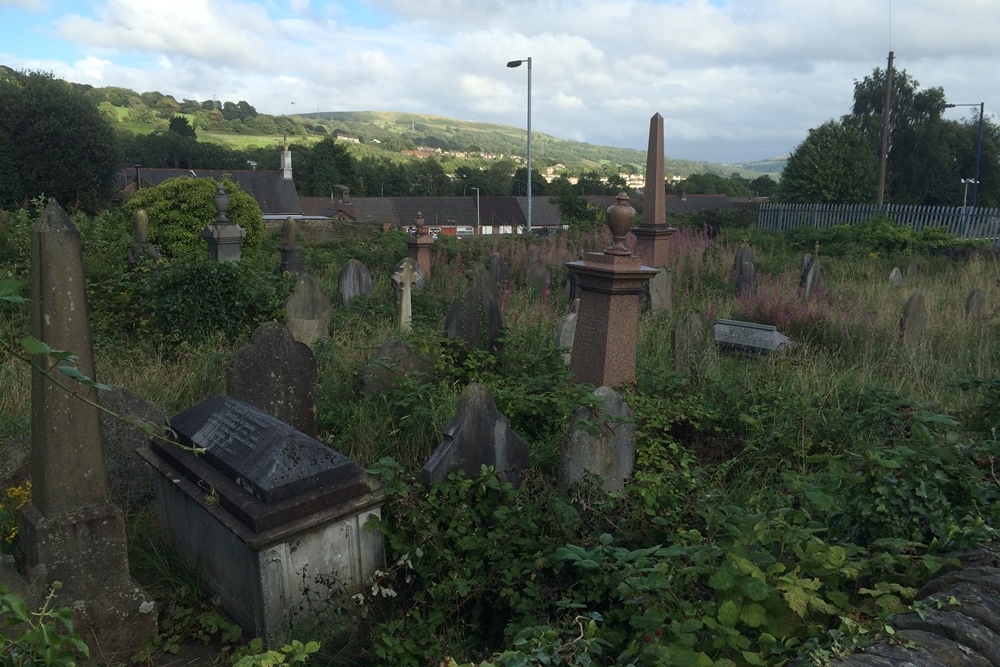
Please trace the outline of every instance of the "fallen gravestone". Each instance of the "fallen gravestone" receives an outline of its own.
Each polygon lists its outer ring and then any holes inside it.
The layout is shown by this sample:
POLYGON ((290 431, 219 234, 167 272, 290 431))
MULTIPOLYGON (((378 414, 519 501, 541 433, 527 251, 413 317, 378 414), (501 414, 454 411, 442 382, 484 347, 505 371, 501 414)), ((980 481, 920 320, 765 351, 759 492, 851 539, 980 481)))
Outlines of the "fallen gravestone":
POLYGON ((316 437, 318 431, 316 405, 317 364, 309 346, 295 340, 286 326, 275 321, 261 324, 252 334, 250 343, 240 348, 234 355, 226 371, 228 395, 257 407, 273 417, 293 426, 310 437, 316 437))
POLYGON ((579 306, 579 299, 575 299, 571 304, 568 311, 558 326, 555 335, 555 348, 562 351, 561 356, 568 366, 570 365, 572 350, 574 342, 579 306))
POLYGON ((295 340, 312 347, 317 340, 329 337, 329 325, 332 315, 332 304, 313 277, 307 273, 300 273, 297 278, 292 293, 285 302, 284 306, 288 320, 287 326, 295 340))
POLYGON ((665 268, 659 268, 656 275, 653 276, 648 283, 649 305, 651 310, 655 311, 660 310, 670 310, 672 306, 672 274, 670 270, 665 268))
POLYGON ((405 341, 393 339, 383 343, 374 354, 371 360, 362 367, 358 374, 362 394, 368 397, 374 396, 397 384, 404 376, 411 375, 420 382, 425 378, 428 370, 426 362, 405 341))
POLYGON ((898 267, 894 267, 891 271, 889 275, 889 281, 891 285, 895 286, 899 286, 902 282, 903 278, 900 270, 898 267))
POLYGON ((373 287, 372 274, 366 265, 357 259, 352 258, 341 269, 338 280, 338 289, 345 309, 353 298, 363 295, 367 296, 371 295, 373 287))
POLYGON ((99 391, 99 402, 106 409, 122 418, 117 418, 105 412, 101 412, 101 428, 104 445, 105 464, 108 476, 108 489, 111 500, 127 515, 135 514, 154 500, 152 478, 148 467, 136 452, 152 437, 165 435, 166 415, 163 408, 122 387, 115 386, 99 391))
POLYGON ((428 486, 443 482, 454 468, 460 469, 469 477, 477 475, 482 466, 492 466, 500 477, 516 486, 520 484, 523 469, 528 466, 529 444, 510 428, 508 418, 497 410, 492 393, 483 385, 472 383, 465 388, 459 401, 458 413, 445 429, 443 442, 435 451, 421 471, 421 481, 428 486))
POLYGON ((483 267, 471 271, 468 277, 470 282, 462 297, 453 302, 446 319, 445 326, 447 338, 451 340, 463 339, 470 349, 496 349, 503 324, 503 319, 498 300, 498 287, 492 275, 483 267))
POLYGON ((361 587, 383 562, 381 534, 363 528, 370 517, 379 517, 384 496, 378 484, 356 463, 331 448, 250 405, 228 396, 214 395, 177 415, 169 423, 181 444, 204 451, 200 454, 154 441, 140 453, 153 469, 159 524, 169 542, 189 565, 198 567, 208 590, 218 599, 219 605, 252 636, 260 636, 269 644, 284 642, 292 626, 314 611, 309 601, 334 593, 336 589, 361 587))
POLYGON ((672 347, 675 372, 682 375, 689 375, 692 367, 704 352, 706 329, 703 319, 696 313, 690 313, 675 327, 672 333, 672 347))
POLYGON ((921 340, 926 323, 927 315, 924 296, 918 291, 911 295, 904 306, 899 323, 899 336, 905 347, 912 349, 917 347, 921 340))
POLYGON ((986 296, 984 291, 980 288, 975 288, 968 293, 965 305, 965 314, 966 318, 974 319, 982 317, 986 304, 986 296))
POLYGON ((608 492, 620 492, 624 490, 627 478, 631 476, 635 457, 636 436, 631 411, 620 395, 610 388, 603 385, 594 392, 601 402, 597 416, 590 407, 580 408, 573 417, 569 430, 563 440, 558 479, 559 487, 565 489, 582 481, 587 474, 595 475, 602 480, 602 488, 608 492), (601 421, 595 432, 591 427, 595 417, 601 421))
POLYGON ((766 354, 786 349, 794 345, 788 338, 776 330, 775 326, 721 319, 713 327, 714 338, 718 347, 723 350, 745 354, 766 354))

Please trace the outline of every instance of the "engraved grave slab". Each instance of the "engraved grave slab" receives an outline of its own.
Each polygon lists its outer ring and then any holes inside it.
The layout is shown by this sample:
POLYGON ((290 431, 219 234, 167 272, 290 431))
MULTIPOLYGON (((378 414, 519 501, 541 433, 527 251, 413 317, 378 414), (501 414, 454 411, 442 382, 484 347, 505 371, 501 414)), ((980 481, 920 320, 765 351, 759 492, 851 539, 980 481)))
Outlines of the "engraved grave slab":
POLYGON ((765 354, 790 347, 794 344, 789 338, 778 332, 774 326, 730 320, 720 319, 713 328, 714 339, 717 345, 722 349, 745 354, 765 354))

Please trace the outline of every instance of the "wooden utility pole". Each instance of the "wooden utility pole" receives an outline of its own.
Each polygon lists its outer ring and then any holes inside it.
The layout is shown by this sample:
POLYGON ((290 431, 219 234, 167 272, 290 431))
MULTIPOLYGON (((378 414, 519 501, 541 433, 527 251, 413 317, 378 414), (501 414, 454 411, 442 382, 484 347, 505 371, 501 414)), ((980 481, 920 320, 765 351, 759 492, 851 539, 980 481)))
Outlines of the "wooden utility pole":
POLYGON ((877 197, 876 203, 879 207, 883 206, 886 175, 887 156, 888 150, 891 112, 890 112, 892 97, 893 65, 894 53, 890 51, 888 57, 888 63, 886 74, 885 95, 883 109, 881 143, 877 197))

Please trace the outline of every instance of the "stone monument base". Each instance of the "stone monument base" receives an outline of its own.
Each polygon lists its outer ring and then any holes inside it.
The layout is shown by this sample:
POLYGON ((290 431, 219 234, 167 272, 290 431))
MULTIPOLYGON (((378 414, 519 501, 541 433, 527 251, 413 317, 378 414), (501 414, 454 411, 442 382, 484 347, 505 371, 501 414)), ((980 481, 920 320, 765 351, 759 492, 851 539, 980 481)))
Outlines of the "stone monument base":
POLYGON ((665 226, 638 225, 630 230, 636 238, 636 242, 634 254, 640 258, 644 264, 650 267, 659 268, 666 266, 668 237, 677 232, 676 228, 665 226))

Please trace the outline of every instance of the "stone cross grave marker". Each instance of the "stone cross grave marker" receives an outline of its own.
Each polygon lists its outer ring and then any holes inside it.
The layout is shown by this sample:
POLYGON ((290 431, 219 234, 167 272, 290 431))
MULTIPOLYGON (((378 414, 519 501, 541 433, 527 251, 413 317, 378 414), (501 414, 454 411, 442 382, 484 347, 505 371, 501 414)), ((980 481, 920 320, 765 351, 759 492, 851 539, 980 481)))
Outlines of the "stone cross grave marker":
POLYGON ((286 299, 284 306, 288 320, 287 326, 295 340, 305 344, 311 348, 317 340, 329 337, 329 326, 332 316, 332 304, 314 278, 309 274, 304 272, 298 275, 291 295, 286 299))
POLYGON ((261 325, 253 332, 250 342, 235 353, 226 371, 228 395, 253 405, 311 437, 318 434, 316 403, 317 364, 311 349, 303 343, 295 341, 288 327, 278 322, 268 322, 261 325))
POLYGON ((624 490, 626 479, 632 475, 635 455, 636 437, 631 410, 618 393, 605 385, 595 390, 594 395, 601 399, 600 416, 602 420, 595 434, 586 426, 595 417, 590 407, 583 407, 577 411, 564 438, 561 453, 558 481, 559 486, 564 489, 582 481, 587 472, 601 478, 603 489, 608 492, 620 492, 624 490))
POLYGON ((720 319, 713 327, 713 333, 716 344, 720 349, 745 354, 767 354, 790 347, 794 344, 773 326, 724 319, 720 319))
POLYGON ((412 330, 412 291, 420 279, 414 260, 407 257, 398 264, 391 278, 394 285, 399 286, 400 296, 398 316, 398 323, 401 331, 407 332, 412 330))
POLYGON ((357 259, 352 258, 341 269, 338 280, 338 285, 343 307, 347 307, 353 298, 363 295, 371 295, 373 287, 372 274, 366 265, 357 259))
POLYGON ((926 323, 927 314, 924 296, 917 290, 909 298, 903 308, 899 324, 899 336, 904 346, 911 349, 916 348, 920 343, 926 323))
POLYGON ((706 329, 703 319, 696 313, 690 313, 675 327, 672 333, 672 347, 675 372, 682 375, 688 375, 696 361, 702 354, 706 336, 706 329))

